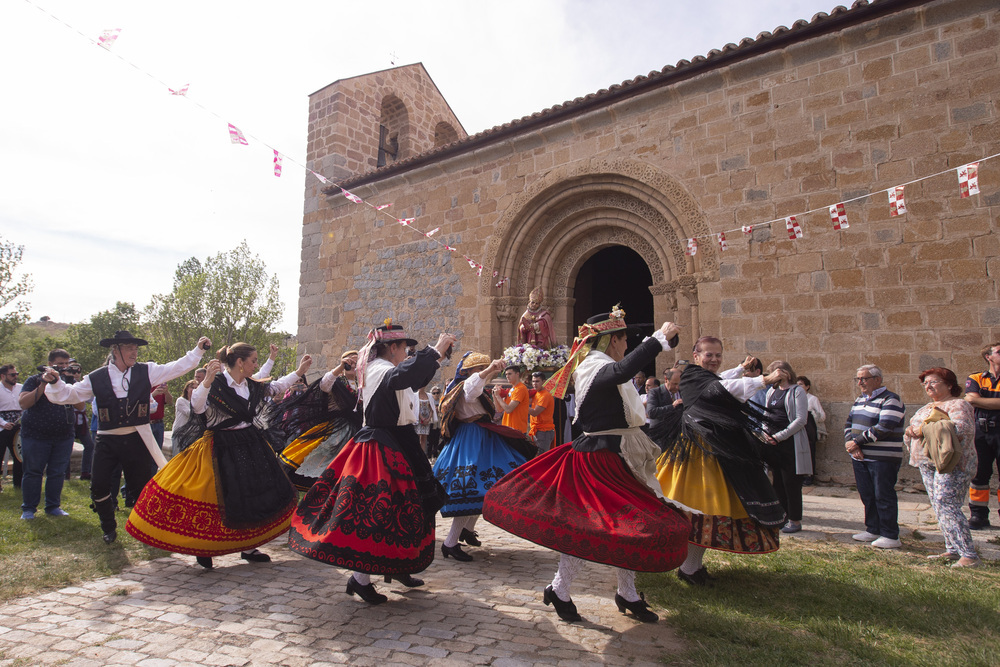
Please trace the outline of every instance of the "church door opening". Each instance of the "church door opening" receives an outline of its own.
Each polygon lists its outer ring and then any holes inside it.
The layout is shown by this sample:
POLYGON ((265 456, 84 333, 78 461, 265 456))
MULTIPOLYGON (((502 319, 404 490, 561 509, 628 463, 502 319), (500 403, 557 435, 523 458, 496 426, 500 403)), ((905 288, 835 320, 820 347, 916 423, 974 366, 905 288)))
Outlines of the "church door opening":
MULTIPOLYGON (((626 322, 631 326, 627 344, 629 352, 652 332, 655 326, 653 300, 649 288, 652 284, 652 275, 644 259, 636 251, 624 246, 612 246, 598 251, 585 262, 578 273, 574 286, 574 325, 578 326, 597 313, 610 311, 614 305, 619 304, 626 314, 626 322), (640 330, 633 333, 631 327, 641 325, 640 330)), ((655 373, 655 366, 651 364, 644 370, 648 376, 655 373)))

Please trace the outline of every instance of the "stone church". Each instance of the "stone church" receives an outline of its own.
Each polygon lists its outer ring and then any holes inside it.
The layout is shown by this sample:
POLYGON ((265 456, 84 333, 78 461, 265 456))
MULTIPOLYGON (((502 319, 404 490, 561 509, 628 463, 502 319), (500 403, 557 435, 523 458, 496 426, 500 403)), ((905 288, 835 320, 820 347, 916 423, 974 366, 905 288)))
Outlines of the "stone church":
MULTIPOLYGON (((855 393, 854 369, 875 362, 912 410, 927 401, 916 379, 922 368, 943 364, 963 376, 983 369, 979 347, 1000 338, 996 277, 1000 272, 1000 159, 979 164, 980 194, 961 199, 955 168, 1000 152, 1000 8, 994 0, 863 0, 710 52, 469 136, 421 63, 336 81, 309 96, 308 166, 337 185, 306 176, 298 339, 323 368, 335 363, 343 349, 360 347, 368 330, 390 315, 423 342, 446 330, 459 334, 461 350, 478 349, 495 355, 514 342, 517 323, 533 287, 542 286, 559 341, 568 343, 584 318, 621 302, 630 322, 651 323, 674 319, 685 326, 677 358, 690 358, 691 342, 701 334, 723 338, 729 365, 752 353, 766 362, 784 358, 810 379, 830 415, 831 442, 818 466, 848 472, 838 434, 855 393), (887 189, 905 183, 906 214, 891 217, 887 189), (834 230, 827 207, 845 201, 849 228, 834 230), (790 241, 783 218, 795 215, 804 236, 790 241), (372 204, 393 204, 383 212, 345 199, 341 187, 372 204), (689 238, 699 241, 696 255, 685 254, 689 238), (480 277, 462 255, 483 265, 480 277), (726 233, 727 250, 721 251, 717 233, 726 233)), ((674 363, 674 353, 663 353, 657 371, 674 363)))

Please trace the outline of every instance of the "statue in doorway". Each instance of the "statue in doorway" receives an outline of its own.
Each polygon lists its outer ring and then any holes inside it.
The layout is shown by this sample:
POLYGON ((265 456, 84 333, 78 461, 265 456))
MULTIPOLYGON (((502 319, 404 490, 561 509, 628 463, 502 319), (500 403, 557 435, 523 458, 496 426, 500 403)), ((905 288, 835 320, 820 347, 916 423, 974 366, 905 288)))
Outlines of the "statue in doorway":
POLYGON ((528 344, 541 349, 548 349, 557 344, 554 338, 553 320, 550 312, 542 307, 544 294, 540 285, 530 292, 528 305, 526 310, 521 316, 518 327, 518 343, 523 344, 528 344))

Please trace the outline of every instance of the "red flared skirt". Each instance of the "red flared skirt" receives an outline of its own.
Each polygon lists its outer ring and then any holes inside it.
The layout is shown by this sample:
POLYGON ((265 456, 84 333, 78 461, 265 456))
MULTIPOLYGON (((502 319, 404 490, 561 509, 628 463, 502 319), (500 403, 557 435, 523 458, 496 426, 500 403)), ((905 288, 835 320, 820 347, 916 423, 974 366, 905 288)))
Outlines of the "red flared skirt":
POLYGON ((358 443, 351 439, 305 495, 292 517, 289 544, 291 550, 304 556, 338 567, 370 574, 399 574, 420 572, 430 565, 434 556, 434 517, 427 514, 420 502, 420 495, 411 470, 402 454, 375 441, 358 443))
POLYGON ((524 464, 503 478, 486 495, 482 514, 487 521, 516 535, 556 551, 591 561, 637 571, 661 572, 678 567, 686 557, 690 523, 682 514, 659 499, 630 473, 621 457, 612 451, 576 452, 570 442, 554 449, 524 464))

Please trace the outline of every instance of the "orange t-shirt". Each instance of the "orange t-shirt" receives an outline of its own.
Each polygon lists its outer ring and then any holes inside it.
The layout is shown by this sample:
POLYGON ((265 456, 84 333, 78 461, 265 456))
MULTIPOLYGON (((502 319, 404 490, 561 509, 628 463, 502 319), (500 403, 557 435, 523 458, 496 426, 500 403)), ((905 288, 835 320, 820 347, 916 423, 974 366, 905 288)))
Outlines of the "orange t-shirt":
POLYGON ((542 390, 537 390, 532 401, 532 408, 543 406, 542 412, 536 416, 530 416, 530 422, 531 426, 529 434, 533 436, 539 431, 555 431, 553 418, 554 408, 554 396, 543 388, 542 390))
POLYGON ((518 405, 516 409, 509 413, 505 412, 502 419, 502 424, 519 431, 523 433, 527 433, 529 425, 529 412, 530 404, 529 391, 524 383, 519 383, 510 390, 508 398, 508 402, 518 401, 518 405))

